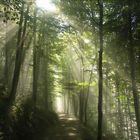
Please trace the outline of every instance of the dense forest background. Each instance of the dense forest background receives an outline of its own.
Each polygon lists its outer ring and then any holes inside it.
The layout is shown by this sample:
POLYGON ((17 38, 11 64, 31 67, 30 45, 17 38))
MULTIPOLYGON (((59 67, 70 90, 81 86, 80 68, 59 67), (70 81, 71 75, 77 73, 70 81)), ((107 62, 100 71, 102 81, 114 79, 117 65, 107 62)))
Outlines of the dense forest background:
POLYGON ((74 114, 87 129, 91 136, 89 139, 105 140, 140 140, 140 47, 140 0, 52 0, 56 6, 56 10, 51 12, 38 7, 34 0, 1 0, 0 3, 0 139, 12 140, 41 139, 37 134, 43 134, 44 127, 58 124, 58 117, 56 113, 74 114))

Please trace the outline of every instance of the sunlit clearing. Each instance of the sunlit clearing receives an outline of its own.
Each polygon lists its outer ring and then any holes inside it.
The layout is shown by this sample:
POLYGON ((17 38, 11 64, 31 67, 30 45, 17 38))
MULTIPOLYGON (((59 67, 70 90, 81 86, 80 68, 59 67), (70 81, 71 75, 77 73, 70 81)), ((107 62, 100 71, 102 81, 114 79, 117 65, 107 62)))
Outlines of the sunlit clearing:
POLYGON ((36 0, 36 5, 40 8, 41 8, 50 12, 56 12, 57 10, 56 6, 50 1, 52 0, 36 0))
POLYGON ((90 43, 90 40, 85 38, 84 41, 86 44, 90 43))
POLYGON ((68 120, 75 120, 75 118, 68 118, 68 120))
POLYGON ((56 108, 57 112, 62 113, 63 111, 63 104, 62 97, 56 97, 56 108))
POLYGON ((65 117, 65 114, 59 114, 59 117, 63 117, 61 118, 65 117))
POLYGON ((73 133, 68 133, 69 136, 75 136, 77 134, 73 133))

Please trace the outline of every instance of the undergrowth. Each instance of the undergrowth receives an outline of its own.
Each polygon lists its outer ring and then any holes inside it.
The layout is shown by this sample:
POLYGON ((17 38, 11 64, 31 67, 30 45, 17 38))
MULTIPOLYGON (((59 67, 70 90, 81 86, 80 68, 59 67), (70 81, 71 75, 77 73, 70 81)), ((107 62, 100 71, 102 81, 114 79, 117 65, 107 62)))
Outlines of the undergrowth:
POLYGON ((4 136, 3 135, 3 140, 39 140, 43 139, 43 135, 47 135, 47 131, 51 126, 56 124, 57 122, 58 124, 58 117, 56 113, 52 111, 47 111, 37 108, 37 106, 35 109, 29 99, 28 101, 24 102, 22 105, 14 107, 14 109, 13 109, 8 117, 9 118, 3 118, 3 124, 6 124, 2 127, 4 136))

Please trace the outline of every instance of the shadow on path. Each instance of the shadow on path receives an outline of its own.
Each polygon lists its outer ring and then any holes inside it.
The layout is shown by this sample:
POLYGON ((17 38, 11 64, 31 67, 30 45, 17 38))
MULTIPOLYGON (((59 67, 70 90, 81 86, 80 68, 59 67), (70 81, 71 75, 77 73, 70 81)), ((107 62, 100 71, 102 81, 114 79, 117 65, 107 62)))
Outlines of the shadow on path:
POLYGON ((44 138, 46 139, 43 140, 83 140, 81 134, 82 129, 79 122, 76 118, 72 116, 68 116, 65 114, 60 114, 59 116, 60 122, 57 126, 53 126, 53 127, 49 129, 48 136, 44 138))

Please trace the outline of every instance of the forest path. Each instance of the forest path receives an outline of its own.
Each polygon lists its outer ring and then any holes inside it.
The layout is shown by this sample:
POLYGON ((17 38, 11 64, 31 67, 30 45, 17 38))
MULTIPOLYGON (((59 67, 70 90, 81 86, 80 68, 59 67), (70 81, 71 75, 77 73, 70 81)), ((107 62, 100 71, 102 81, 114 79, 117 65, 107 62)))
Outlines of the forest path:
POLYGON ((60 123, 56 126, 54 126, 49 130, 48 135, 45 139, 46 140, 83 140, 81 135, 82 129, 82 128, 79 122, 76 118, 72 116, 68 116, 65 114, 59 114, 60 123))

